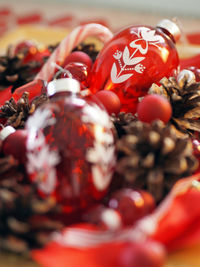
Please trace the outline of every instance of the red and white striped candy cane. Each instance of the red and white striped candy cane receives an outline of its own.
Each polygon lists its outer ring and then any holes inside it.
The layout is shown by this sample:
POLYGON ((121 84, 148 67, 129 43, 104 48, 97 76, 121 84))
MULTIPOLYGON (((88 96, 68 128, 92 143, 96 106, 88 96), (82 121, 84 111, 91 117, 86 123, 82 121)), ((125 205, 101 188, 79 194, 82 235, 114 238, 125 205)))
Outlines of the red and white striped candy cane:
POLYGON ((85 39, 90 36, 95 36, 97 37, 104 43, 108 41, 112 38, 113 34, 112 33, 108 28, 104 26, 99 24, 92 23, 76 27, 73 31, 64 38, 49 58, 35 78, 36 79, 41 79, 46 81, 50 81, 54 74, 56 69, 56 65, 53 63, 55 63, 61 66, 64 62, 66 58, 75 47, 81 42, 85 39))

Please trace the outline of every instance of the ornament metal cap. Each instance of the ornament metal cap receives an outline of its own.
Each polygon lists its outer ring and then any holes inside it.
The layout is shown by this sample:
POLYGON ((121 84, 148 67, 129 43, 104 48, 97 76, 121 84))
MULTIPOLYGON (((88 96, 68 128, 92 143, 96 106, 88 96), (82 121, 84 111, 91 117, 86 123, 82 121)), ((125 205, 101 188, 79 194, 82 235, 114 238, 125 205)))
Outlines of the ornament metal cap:
POLYGON ((179 40, 181 35, 181 31, 177 24, 176 23, 172 21, 167 19, 164 19, 162 20, 155 26, 166 29, 173 37, 175 41, 178 41, 179 40))
POLYGON ((80 84, 77 80, 70 78, 63 78, 61 79, 57 79, 52 81, 48 83, 47 90, 48 95, 51 96, 55 94, 55 93, 62 92, 69 92, 76 93, 80 92, 80 84))
POLYGON ((2 140, 2 141, 6 139, 8 136, 16 131, 12 126, 7 126, 1 130, 0 133, 0 140, 2 140))

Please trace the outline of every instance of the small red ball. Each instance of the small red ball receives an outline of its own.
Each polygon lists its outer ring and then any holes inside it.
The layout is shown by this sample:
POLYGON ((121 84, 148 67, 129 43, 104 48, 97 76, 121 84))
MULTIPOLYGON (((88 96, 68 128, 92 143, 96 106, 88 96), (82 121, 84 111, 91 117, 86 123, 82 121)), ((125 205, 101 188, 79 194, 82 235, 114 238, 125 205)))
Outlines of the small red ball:
POLYGON ((90 223, 97 225, 100 229, 109 230, 118 230, 120 229, 122 224, 121 217, 120 213, 116 210, 111 208, 104 207, 103 205, 97 205, 99 206, 95 206, 88 210, 83 216, 83 220, 90 223))
POLYGON ((154 210, 155 206, 155 202, 152 196, 147 192, 143 191, 139 191, 131 189, 121 189, 113 194, 109 202, 109 207, 118 211, 121 215, 123 223, 125 226, 132 225, 138 220, 144 216, 150 213, 154 210))
POLYGON ((159 119, 165 123, 166 123, 170 120, 172 113, 172 109, 171 105, 168 100, 164 97, 159 95, 153 94, 155 95, 146 95, 138 105, 137 109, 138 117, 140 121, 147 122, 149 123, 157 119, 159 119))
POLYGON ((83 88, 88 86, 88 82, 87 81, 89 73, 89 69, 87 65, 83 63, 79 62, 72 62, 68 64, 64 67, 64 69, 66 72, 63 71, 58 78, 72 78, 80 82, 83 86, 83 88))
POLYGON ((121 107, 121 103, 119 98, 114 92, 105 90, 101 90, 96 93, 95 96, 104 106, 108 113, 111 115, 112 113, 117 114, 120 112, 121 107))
POLYGON ((11 155, 15 158, 21 163, 24 163, 26 159, 26 149, 27 131, 25 130, 18 130, 8 136, 3 142, 2 144, 2 148, 5 155, 11 155))
POLYGON ((200 82, 200 68, 198 68, 194 66, 191 66, 187 68, 189 70, 193 72, 195 76, 197 82, 200 82))
POLYGON ((65 66, 70 63, 75 62, 83 63, 83 64, 87 65, 88 69, 91 69, 92 64, 92 60, 89 55, 81 51, 74 51, 76 52, 72 52, 69 56, 68 55, 64 62, 63 66, 65 66))

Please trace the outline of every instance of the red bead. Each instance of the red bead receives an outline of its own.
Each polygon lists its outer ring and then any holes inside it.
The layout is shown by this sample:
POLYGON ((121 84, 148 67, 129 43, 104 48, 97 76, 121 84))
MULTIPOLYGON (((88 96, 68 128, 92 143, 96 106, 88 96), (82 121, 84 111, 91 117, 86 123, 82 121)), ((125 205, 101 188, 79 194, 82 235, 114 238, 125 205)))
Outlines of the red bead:
POLYGON ((44 93, 46 93, 46 83, 44 81, 40 80, 33 80, 33 81, 26 84, 20 87, 15 90, 12 96, 15 100, 16 101, 18 101, 22 96, 24 92, 28 92, 29 94, 29 101, 32 101, 35 97, 39 96, 44 93))
POLYGON ((110 208, 107 208, 101 205, 98 205, 91 209, 85 214, 83 216, 83 220, 87 222, 92 223, 96 225, 100 228, 106 230, 119 230, 121 227, 122 223, 121 216, 118 211, 115 210, 110 208))
POLYGON ((139 219, 153 211, 153 210, 155 206, 155 202, 153 198, 149 193, 142 191, 138 191, 131 189, 123 189, 119 191, 115 193, 114 193, 109 202, 109 207, 117 210, 120 214, 124 225, 131 225, 133 224, 139 219))
POLYGON ((151 122, 157 119, 158 119, 166 123, 170 120, 172 113, 172 109, 171 105, 168 100, 164 97, 159 95, 146 95, 138 105, 137 110, 139 120, 150 123, 151 122))
POLYGON ((146 240, 145 242, 135 243, 129 243, 125 244, 118 255, 116 255, 118 262, 119 266, 122 267, 163 267, 166 259, 166 252, 162 244, 150 240, 148 241, 146 240))
POLYGON ((5 155, 11 155, 18 160, 19 160, 20 163, 25 163, 26 157, 26 149, 27 131, 25 130, 18 130, 8 136, 3 142, 2 144, 2 148, 5 155))
POLYGON ((96 96, 104 106, 107 111, 110 115, 113 113, 117 115, 120 111, 121 105, 119 97, 114 93, 115 92, 105 90, 101 90, 95 94, 95 98, 96 96))
POLYGON ((64 67, 64 68, 63 72, 59 75, 59 78, 71 78, 75 79, 80 82, 83 86, 83 88, 87 87, 88 85, 87 81, 89 73, 89 69, 87 65, 83 63, 77 62, 72 62, 68 64, 64 67), (64 72, 65 71, 67 72, 64 72))
POLYGON ((85 64, 88 68, 90 71, 92 64, 92 60, 89 55, 81 51, 74 51, 76 52, 72 52, 65 60, 63 64, 63 66, 65 66, 70 63, 75 62, 81 63, 85 64))
POLYGON ((179 61, 178 54, 173 41, 159 29, 146 26, 140 27, 130 27, 116 34, 110 41, 105 44, 93 66, 90 79, 90 90, 94 93, 100 90, 107 90, 115 92, 120 99, 122 105, 121 110, 128 112, 134 112, 138 97, 144 96, 147 92, 153 82, 159 82, 161 78, 172 76, 179 66, 179 61))
POLYGON ((191 71, 195 74, 196 80, 198 82, 200 82, 200 69, 194 66, 189 67, 187 69, 191 71))

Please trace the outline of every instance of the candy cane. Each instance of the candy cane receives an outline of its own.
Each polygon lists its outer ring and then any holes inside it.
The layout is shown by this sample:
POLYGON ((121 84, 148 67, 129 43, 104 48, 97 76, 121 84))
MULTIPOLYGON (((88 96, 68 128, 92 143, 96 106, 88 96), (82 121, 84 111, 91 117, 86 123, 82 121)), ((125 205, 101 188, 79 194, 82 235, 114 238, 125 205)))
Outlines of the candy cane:
POLYGON ((107 28, 102 25, 93 23, 76 27, 73 31, 64 38, 49 58, 35 78, 36 79, 41 79, 47 81, 51 80, 51 79, 55 72, 56 68, 56 64, 62 66, 66 58, 70 53, 74 47, 75 47, 81 42, 89 36, 95 36, 97 37, 104 43, 111 39, 113 35, 111 31, 107 28))

